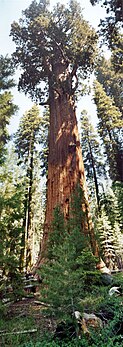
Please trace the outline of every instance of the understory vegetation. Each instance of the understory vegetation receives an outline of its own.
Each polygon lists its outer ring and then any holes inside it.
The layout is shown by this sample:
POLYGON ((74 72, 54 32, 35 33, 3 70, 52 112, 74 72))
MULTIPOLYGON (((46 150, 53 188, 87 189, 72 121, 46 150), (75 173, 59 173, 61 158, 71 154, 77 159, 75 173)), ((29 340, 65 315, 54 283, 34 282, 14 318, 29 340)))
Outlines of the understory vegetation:
MULTIPOLYGON (((100 284, 100 286, 93 287, 93 293, 85 294, 85 296, 81 303, 81 307, 83 307, 83 310, 89 310, 89 312, 95 312, 99 317, 103 317, 104 321, 104 326, 100 332, 95 330, 91 329, 91 333, 90 337, 82 335, 81 339, 78 339, 76 336, 72 337, 69 328, 67 324, 66 317, 64 317, 64 321, 66 322, 66 326, 60 337, 54 337, 54 328, 57 321, 53 322, 53 318, 50 316, 50 320, 46 320, 46 308, 44 314, 44 309, 41 308, 38 312, 38 319, 34 313, 34 308, 27 316, 27 310, 25 315, 21 310, 17 312, 14 311, 14 317, 10 311, 10 317, 7 312, 7 307, 2 313, 2 317, 0 320, 0 334, 2 330, 3 331, 8 333, 8 335, 0 335, 1 346, 11 347, 15 346, 20 347, 42 347, 77 346, 89 347, 91 346, 95 347, 99 345, 103 347, 110 347, 114 346, 121 347, 123 340, 122 334, 123 320, 123 312, 122 301, 121 297, 114 298, 109 298, 108 294, 108 290, 111 286, 105 286, 100 284), (33 332, 28 333, 12 334, 12 332, 23 332, 26 330, 36 330, 33 332), (52 329, 49 323, 52 323, 52 329)), ((123 290, 123 280, 121 275, 116 275, 113 279, 113 285, 121 285, 123 290)))
MULTIPOLYGON (((34 347, 47 346, 81 346, 85 347, 96 346, 110 347, 115 346, 120 347, 123 340, 122 332, 123 326, 123 307, 122 303, 123 281, 123 277, 122 272, 111 275, 107 274, 103 274, 96 270, 96 266, 98 259, 94 257, 87 241, 87 238, 83 238, 81 231, 82 212, 78 208, 78 196, 80 199, 81 190, 77 187, 77 191, 73 198, 71 219, 66 223, 59 207, 54 211, 54 217, 51 235, 48 242, 47 253, 47 260, 38 271, 38 275, 41 279, 41 284, 38 283, 38 292, 34 294, 31 292, 27 293, 24 288, 20 294, 20 301, 18 296, 14 296, 14 302, 3 301, 0 308, 0 313, 2 317, 0 321, 0 337, 2 342, 2 346, 34 347), (96 328, 92 326, 89 327, 89 334, 81 328, 81 337, 77 333, 77 323, 74 316, 74 311, 80 311, 82 316, 85 311, 90 314, 94 314, 101 319, 102 325, 96 328), (109 296, 109 289, 116 286, 120 291, 118 295, 109 296)), ((11 294, 9 292, 9 300, 11 294)))

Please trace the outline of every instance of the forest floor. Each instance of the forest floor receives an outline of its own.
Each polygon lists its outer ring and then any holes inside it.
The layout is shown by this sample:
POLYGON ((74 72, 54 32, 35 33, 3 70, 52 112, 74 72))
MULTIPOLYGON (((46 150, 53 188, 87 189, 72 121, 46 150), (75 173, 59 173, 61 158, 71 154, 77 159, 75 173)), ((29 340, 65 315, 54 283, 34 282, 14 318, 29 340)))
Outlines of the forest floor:
MULTIPOLYGON (((45 331, 52 332, 54 331, 56 324, 55 326, 55 321, 54 321, 47 317, 44 311, 46 310, 46 308, 44 304, 39 301, 39 296, 36 296, 28 298, 28 297, 18 301, 11 304, 10 305, 7 310, 7 315, 10 319, 13 317, 18 319, 19 318, 23 317, 29 318, 33 318, 35 324, 38 330, 39 329, 44 333, 45 331)), ((32 328, 33 330, 33 327, 29 328, 31 329, 32 328)))
MULTIPOLYGON (((58 322, 47 314, 48 305, 46 306, 41 300, 41 294, 40 292, 41 288, 39 288, 39 291, 35 293, 27 293, 26 296, 19 300, 8 302, 4 302, 0 307, 0 347, 50 347, 59 346, 59 344, 55 344, 54 339, 54 335, 58 322)), ((82 303, 83 309, 88 312, 93 313, 97 313, 101 312, 105 316, 106 314, 107 321, 109 318, 109 323, 105 327, 102 332, 101 336, 101 342, 97 341, 96 343, 92 345, 87 341, 82 340, 81 345, 79 341, 79 346, 93 346, 110 347, 115 345, 114 339, 115 335, 120 334, 119 329, 123 323, 123 273, 113 275, 113 285, 116 286, 121 287, 122 291, 121 296, 112 298, 109 297, 108 292, 111 285, 95 287, 94 292, 89 293, 87 297, 83 298, 82 303), (108 335, 109 333, 109 342, 106 340, 108 335), (116 327, 119 323, 119 328, 116 327)), ((123 346, 123 337, 119 340, 116 343, 116 347, 123 346)), ((69 346, 73 346, 71 343, 69 346)), ((118 335, 118 340, 120 337, 118 335)), ((96 340, 96 333, 95 338, 96 340)))
POLYGON ((56 326, 55 319, 54 321, 46 315, 46 307, 40 303, 40 299, 38 295, 33 297, 28 297, 18 301, 6 304, 4 309, 3 314, 0 314, 0 347, 13 347, 20 346, 28 341, 37 341, 37 338, 40 342, 45 335, 53 336, 56 326))

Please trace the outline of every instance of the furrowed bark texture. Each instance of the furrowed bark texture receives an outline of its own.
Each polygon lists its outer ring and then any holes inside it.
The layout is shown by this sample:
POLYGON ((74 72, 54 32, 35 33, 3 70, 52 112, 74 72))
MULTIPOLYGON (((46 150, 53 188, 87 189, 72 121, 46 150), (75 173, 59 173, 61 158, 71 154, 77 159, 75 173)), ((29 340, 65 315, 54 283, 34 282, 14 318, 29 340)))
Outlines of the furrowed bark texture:
POLYGON ((51 229, 51 224, 53 217, 54 208, 58 205, 60 205, 63 211, 65 218, 69 218, 69 210, 71 195, 78 184, 82 187, 83 193, 82 209, 85 213, 85 217, 83 222, 83 230, 85 234, 89 234, 90 238, 90 243, 94 254, 98 256, 98 248, 95 239, 89 207, 83 162, 78 131, 74 99, 72 91, 72 79, 70 74, 64 64, 58 64, 54 66, 55 84, 55 89, 51 78, 49 81, 50 111, 50 125, 49 146, 48 169, 47 192, 47 201, 44 232, 41 247, 41 252, 38 261, 39 266, 45 258, 45 254, 48 236, 51 229))
POLYGON ((83 198, 82 205, 82 209, 85 213, 85 218, 83 228, 85 234, 89 233, 90 237, 90 242, 95 255, 98 251, 94 235, 91 217, 90 215, 86 184, 85 179, 84 167, 83 163, 79 137, 76 117, 75 110, 75 106, 72 98, 67 94, 63 94, 60 96, 55 92, 55 97, 51 98, 50 121, 50 131, 49 148, 50 148, 48 164, 47 198, 46 216, 45 221, 44 233, 41 248, 41 258, 43 258, 45 252, 46 244, 50 230, 50 226, 52 221, 53 215, 53 211, 56 205, 60 205, 64 213, 65 218, 69 218, 69 210, 70 198, 78 182, 82 188, 84 193, 83 198))

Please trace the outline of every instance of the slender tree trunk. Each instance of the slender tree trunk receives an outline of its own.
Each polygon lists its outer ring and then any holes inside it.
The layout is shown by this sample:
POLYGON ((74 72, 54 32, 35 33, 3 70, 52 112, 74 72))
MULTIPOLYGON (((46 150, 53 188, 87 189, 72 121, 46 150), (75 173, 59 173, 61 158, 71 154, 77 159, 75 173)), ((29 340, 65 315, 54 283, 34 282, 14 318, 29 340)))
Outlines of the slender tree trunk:
POLYGON ((89 146, 91 158, 92 167, 93 173, 94 182, 95 186, 96 194, 96 198, 97 202, 98 210, 100 209, 100 199, 99 195, 98 182, 96 173, 96 169, 95 168, 93 155, 90 140, 89 142, 89 146))
POLYGON ((33 245, 33 239, 32 222, 32 212, 31 208, 32 198, 32 194, 33 176, 33 164, 34 148, 34 144, 33 137, 30 141, 29 155, 29 159, 28 176, 29 181, 28 196, 28 208, 27 225, 27 238, 26 243, 27 241, 26 254, 26 269, 31 268, 32 264, 33 245))
POLYGON ((28 202, 28 187, 26 187, 26 190, 24 202, 24 211, 23 226, 23 230, 21 240, 21 249, 19 262, 19 266, 20 272, 23 272, 25 267, 26 261, 26 246, 27 230, 27 218, 28 202))
POLYGON ((25 267, 26 271, 31 268, 32 264, 33 241, 32 228, 32 217, 31 208, 32 194, 33 174, 33 160, 34 148, 33 141, 31 138, 29 145, 28 162, 27 175, 26 173, 27 183, 25 198, 25 201, 24 206, 25 204, 24 213, 23 228, 24 230, 22 236, 21 244, 22 246, 20 257, 20 271, 22 271, 25 267))

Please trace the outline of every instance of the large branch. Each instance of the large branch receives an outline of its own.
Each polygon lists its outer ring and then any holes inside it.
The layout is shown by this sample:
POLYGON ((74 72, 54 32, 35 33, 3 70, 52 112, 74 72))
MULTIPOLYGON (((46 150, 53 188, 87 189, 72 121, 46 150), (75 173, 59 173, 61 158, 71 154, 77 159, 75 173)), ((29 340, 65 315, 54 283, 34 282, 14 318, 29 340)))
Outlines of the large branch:
POLYGON ((74 93, 76 90, 78 86, 78 81, 77 70, 78 66, 76 62, 73 66, 73 68, 70 75, 71 75, 71 82, 74 76, 76 80, 75 82, 75 86, 72 88, 71 93, 71 94, 75 94, 74 93))
POLYGON ((73 94, 74 94, 78 86, 78 77, 75 73, 74 77, 76 78, 75 85, 72 89, 71 91, 73 96, 73 94))
POLYGON ((50 78, 52 73, 52 64, 50 62, 48 57, 46 56, 45 56, 42 62, 42 65, 44 65, 44 68, 47 74, 48 78, 50 78))
POLYGON ((70 59, 69 61, 68 57, 66 57, 64 52, 62 48, 61 47, 61 43, 59 44, 55 41, 57 40, 53 40, 57 47, 60 51, 63 58, 65 62, 65 63, 69 64, 70 63, 70 59))
POLYGON ((76 62, 73 66, 73 68, 71 72, 71 77, 72 77, 76 76, 77 68, 78 68, 78 64, 76 62))
POLYGON ((46 101, 38 103, 40 104, 38 105, 44 106, 49 105, 49 102, 50 104, 49 97, 46 101))

